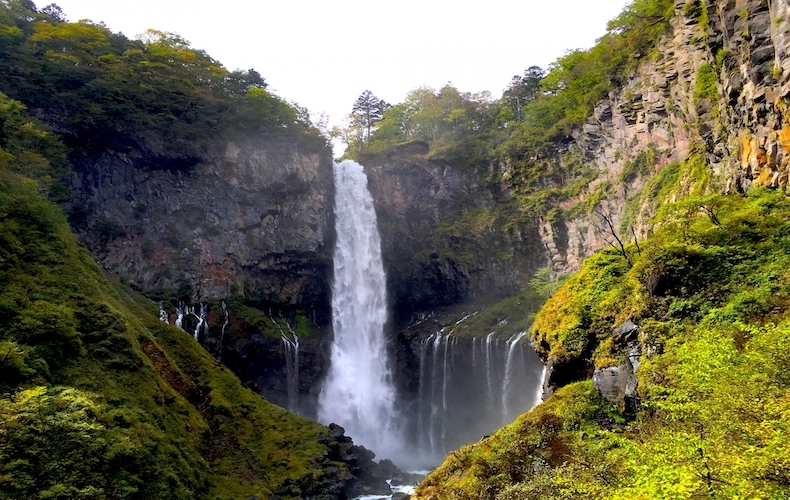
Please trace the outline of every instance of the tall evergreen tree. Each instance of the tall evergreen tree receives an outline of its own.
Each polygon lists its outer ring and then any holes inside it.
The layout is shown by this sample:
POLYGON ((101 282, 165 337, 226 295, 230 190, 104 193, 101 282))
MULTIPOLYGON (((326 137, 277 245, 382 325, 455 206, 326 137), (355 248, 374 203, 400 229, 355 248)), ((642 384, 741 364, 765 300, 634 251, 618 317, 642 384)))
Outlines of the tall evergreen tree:
POLYGON ((384 113, 390 106, 389 104, 375 96, 370 90, 365 90, 357 99, 353 105, 351 114, 352 126, 357 129, 358 134, 359 150, 361 151, 364 146, 369 147, 371 133, 375 124, 383 119, 384 113))

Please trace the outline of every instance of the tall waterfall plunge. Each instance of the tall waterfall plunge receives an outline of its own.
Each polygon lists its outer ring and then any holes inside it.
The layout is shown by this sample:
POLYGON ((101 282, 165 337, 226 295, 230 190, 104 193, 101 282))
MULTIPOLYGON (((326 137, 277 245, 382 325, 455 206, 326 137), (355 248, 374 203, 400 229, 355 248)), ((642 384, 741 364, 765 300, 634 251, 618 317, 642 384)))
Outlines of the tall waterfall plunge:
POLYGON ((343 426, 356 442, 373 450, 382 458, 390 458, 397 453, 402 441, 395 419, 395 391, 388 363, 384 334, 387 307, 384 274, 381 255, 381 244, 372 198, 367 188, 367 177, 362 166, 351 160, 333 164, 336 192, 335 210, 337 239, 334 260, 334 280, 332 292, 332 318, 334 339, 331 350, 331 366, 319 397, 318 419, 327 424, 333 422, 343 426))

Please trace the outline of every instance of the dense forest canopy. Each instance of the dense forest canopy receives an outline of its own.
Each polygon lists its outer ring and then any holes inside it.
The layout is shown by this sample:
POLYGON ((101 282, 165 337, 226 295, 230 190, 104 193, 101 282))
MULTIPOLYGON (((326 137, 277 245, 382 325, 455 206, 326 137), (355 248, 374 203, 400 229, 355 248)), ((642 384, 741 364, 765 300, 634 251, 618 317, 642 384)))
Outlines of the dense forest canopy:
POLYGON ((324 147, 325 141, 311 124, 306 110, 269 92, 264 78, 255 70, 230 71, 203 51, 196 49, 177 34, 150 30, 139 40, 131 40, 121 34, 113 33, 102 24, 89 21, 65 22, 61 10, 53 5, 38 10, 30 0, 1 0, 0 5, 0 91, 25 104, 30 112, 55 130, 63 139, 73 157, 92 157, 106 150, 143 156, 140 162, 154 168, 188 169, 202 159, 216 137, 257 136, 324 147))

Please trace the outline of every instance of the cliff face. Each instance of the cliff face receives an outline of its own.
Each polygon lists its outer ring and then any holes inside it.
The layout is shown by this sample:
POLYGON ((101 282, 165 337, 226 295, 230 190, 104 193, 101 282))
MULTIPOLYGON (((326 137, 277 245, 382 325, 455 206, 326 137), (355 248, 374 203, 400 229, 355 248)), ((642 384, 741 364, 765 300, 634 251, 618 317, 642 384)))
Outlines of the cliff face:
POLYGON ((240 142, 218 142, 201 163, 188 172, 158 169, 156 165, 136 166, 127 158, 117 155, 106 155, 89 165, 76 165, 71 181, 73 196, 69 204, 72 226, 102 266, 143 290, 174 289, 200 300, 216 299, 243 292, 254 293, 269 302, 286 305, 307 305, 318 308, 323 315, 328 309, 334 227, 332 207, 334 191, 330 152, 301 151, 295 146, 255 140, 240 142))
MULTIPOLYGON (((636 233, 641 239, 650 233, 650 219, 655 216, 659 202, 671 201, 691 192, 746 190, 752 186, 787 186, 790 163, 790 130, 787 125, 790 61, 787 57, 790 25, 787 1, 718 1, 676 0, 671 33, 653 54, 646 54, 644 62, 623 87, 612 92, 561 153, 574 153, 588 159, 588 165, 598 170, 598 176, 578 199, 563 202, 566 208, 590 198, 602 184, 612 185, 600 209, 619 227, 629 201, 644 188, 648 180, 667 165, 684 160, 690 154, 699 154, 711 167, 712 175, 703 182, 690 176, 681 182, 681 190, 672 193, 668 199, 644 196, 634 204, 637 209, 629 216, 636 233), (629 167, 649 153, 650 167, 640 172, 629 171, 629 167)), ((541 221, 541 237, 554 269, 563 272, 578 270, 582 260, 607 245, 612 236, 601 229, 601 217, 594 213, 558 222, 541 221)), ((631 234, 621 234, 621 239, 630 240, 631 234)))
POLYGON ((449 161, 429 159, 427 143, 415 142, 400 147, 390 157, 373 157, 365 160, 371 193, 375 201, 388 282, 388 292, 395 315, 396 324, 401 325, 434 308, 474 299, 487 299, 511 295, 522 289, 540 261, 541 248, 535 245, 536 224, 516 224, 507 232, 497 231, 494 220, 487 214, 496 207, 498 194, 477 183, 479 173, 467 171, 449 161), (477 213, 483 214, 475 221, 477 213))

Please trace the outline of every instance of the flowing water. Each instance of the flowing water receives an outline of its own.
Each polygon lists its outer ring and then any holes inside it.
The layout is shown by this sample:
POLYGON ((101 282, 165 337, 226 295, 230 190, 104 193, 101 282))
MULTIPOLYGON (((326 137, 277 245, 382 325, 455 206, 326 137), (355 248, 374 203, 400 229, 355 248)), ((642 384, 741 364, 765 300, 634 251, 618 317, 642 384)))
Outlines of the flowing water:
POLYGON ((421 341, 419 355, 419 386, 416 403, 416 425, 411 426, 417 439, 412 439, 413 464, 436 466, 453 450, 482 437, 511 422, 540 402, 544 367, 526 338, 526 332, 517 333, 507 340, 497 339, 493 333, 482 339, 459 337, 440 331, 421 341))
POLYGON ((395 392, 391 378, 384 334, 387 306, 380 240, 372 198, 367 188, 367 177, 362 166, 352 161, 334 163, 335 187, 335 221, 337 237, 334 260, 334 281, 332 291, 332 320, 334 339, 331 349, 331 366, 319 397, 318 419, 325 424, 333 422, 343 426, 355 442, 375 451, 379 458, 392 458, 397 455, 402 441, 395 417, 395 392))
MULTIPOLYGON (((449 452, 492 432, 540 402, 544 367, 527 341, 527 332, 517 333, 509 339, 500 339, 493 333, 481 338, 467 338, 451 335, 452 327, 444 328, 418 344, 418 393, 413 401, 397 401, 387 354, 384 327, 387 320, 387 303, 380 237, 372 198, 367 188, 367 177, 362 167, 351 160, 334 164, 336 193, 335 206, 336 241, 332 295, 332 321, 334 340, 331 349, 331 365, 319 396, 318 418, 325 424, 338 423, 355 442, 373 450, 379 459, 390 458, 403 467, 432 467, 440 464, 449 452)), ((280 330, 284 354, 288 410, 295 411, 299 408, 300 338, 282 314, 278 322, 270 313, 270 319, 280 330)), ((202 329, 208 334, 207 305, 189 306, 178 304, 175 325, 184 330, 186 317, 193 316, 196 324, 191 334, 198 340, 202 329)), ((221 356, 229 315, 226 304, 222 302, 222 323, 219 352, 221 356)), ((160 320, 168 321, 168 315, 160 303, 160 320)), ((456 325, 466 321, 471 315, 460 319, 456 325)))

